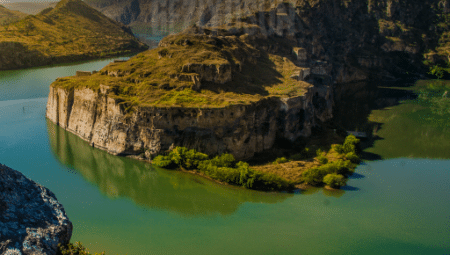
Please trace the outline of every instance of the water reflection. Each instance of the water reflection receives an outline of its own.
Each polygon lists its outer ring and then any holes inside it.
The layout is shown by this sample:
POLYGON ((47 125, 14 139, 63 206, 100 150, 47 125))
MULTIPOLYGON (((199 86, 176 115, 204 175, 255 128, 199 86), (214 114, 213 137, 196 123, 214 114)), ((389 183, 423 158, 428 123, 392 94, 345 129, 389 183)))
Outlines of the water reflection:
POLYGON ((73 169, 87 180, 97 186, 101 192, 111 198, 124 197, 132 199, 135 203, 145 207, 157 208, 174 212, 185 216, 208 215, 216 214, 229 215, 236 211, 240 205, 246 202, 263 203, 278 203, 294 195, 281 193, 267 193, 259 192, 221 185, 191 174, 154 168, 150 164, 126 158, 111 155, 98 149, 92 147, 86 142, 47 120, 47 126, 51 147, 53 152, 61 163, 73 169))
POLYGON ((361 157, 367 160, 375 160, 404 157, 415 158, 450 158, 450 136, 448 131, 450 126, 450 117, 433 114, 430 108, 420 103, 416 96, 417 85, 411 84, 384 84, 362 82, 358 83, 338 85, 335 89, 335 96, 334 123, 339 129, 362 131, 367 133, 368 139, 361 143, 362 150, 361 157))

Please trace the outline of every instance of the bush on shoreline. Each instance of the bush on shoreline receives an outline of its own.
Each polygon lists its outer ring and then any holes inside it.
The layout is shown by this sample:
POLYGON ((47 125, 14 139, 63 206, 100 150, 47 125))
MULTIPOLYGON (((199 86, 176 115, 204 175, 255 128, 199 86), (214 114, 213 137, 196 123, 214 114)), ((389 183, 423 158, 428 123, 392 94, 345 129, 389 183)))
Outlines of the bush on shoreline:
POLYGON ((338 188, 341 186, 345 186, 347 181, 345 177, 344 176, 339 174, 331 173, 332 174, 328 174, 323 178, 323 182, 329 186, 333 188, 338 188))
POLYGON ((208 155, 198 152, 193 149, 189 150, 183 147, 177 147, 164 156, 162 155, 155 157, 152 163, 159 167, 174 169, 175 168, 183 168, 187 170, 197 170, 202 173, 211 178, 219 181, 228 183, 233 185, 242 186, 249 189, 268 191, 273 191, 292 190, 294 185, 290 182, 274 174, 256 171, 250 168, 248 163, 240 161, 236 162, 235 158, 230 154, 226 153, 216 157, 209 159, 208 155))
MULTIPOLYGON (((83 246, 81 242, 76 242, 75 244, 71 243, 69 243, 66 245, 58 244, 58 249, 56 254, 59 255, 91 255, 87 248, 83 246)), ((92 255, 101 255, 105 255, 105 252, 101 252, 103 253, 96 253, 92 254, 92 255)))
POLYGON ((321 164, 320 166, 309 169, 303 172, 301 180, 307 184, 318 185, 326 184, 332 187, 337 187, 344 186, 347 180, 346 177, 354 172, 357 165, 355 165, 361 161, 357 154, 357 146, 360 141, 353 135, 348 135, 342 145, 333 145, 332 148, 333 149, 344 158, 332 162, 328 162, 322 152, 323 151, 317 151, 318 159, 321 164))

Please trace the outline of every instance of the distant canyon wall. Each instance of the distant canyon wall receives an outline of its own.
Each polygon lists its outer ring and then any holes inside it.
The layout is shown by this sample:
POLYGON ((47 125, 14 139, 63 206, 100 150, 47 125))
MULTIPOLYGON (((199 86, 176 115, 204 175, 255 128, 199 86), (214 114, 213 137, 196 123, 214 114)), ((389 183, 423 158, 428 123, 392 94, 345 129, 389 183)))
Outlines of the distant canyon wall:
POLYGON ((285 38, 289 43, 275 43, 270 50, 274 53, 291 53, 293 47, 305 48, 305 60, 303 65, 310 66, 317 61, 321 61, 327 74, 338 83, 345 83, 371 79, 393 80, 399 77, 419 76, 429 70, 422 63, 424 59, 434 64, 450 59, 450 52, 445 51, 450 45, 450 40, 445 35, 449 29, 439 25, 439 19, 450 13, 450 0, 309 0, 283 1, 225 0, 122 0, 114 1, 86 0, 86 2, 112 19, 131 25, 135 31, 165 33, 174 33, 195 24, 202 29, 198 33, 225 30, 227 34, 239 35, 247 33, 256 38, 285 38))

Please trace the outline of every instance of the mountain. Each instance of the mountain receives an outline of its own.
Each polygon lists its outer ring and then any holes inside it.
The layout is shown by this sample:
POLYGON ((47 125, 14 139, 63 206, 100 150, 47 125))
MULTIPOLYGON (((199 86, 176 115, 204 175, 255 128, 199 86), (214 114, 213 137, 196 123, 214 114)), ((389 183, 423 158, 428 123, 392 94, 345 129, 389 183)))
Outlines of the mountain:
POLYGON ((49 7, 55 7, 58 2, 56 1, 51 1, 47 2, 7 2, 2 4, 6 9, 17 11, 28 14, 35 15, 37 14, 44 9, 48 8, 49 7))
POLYGON ((21 19, 27 16, 27 14, 17 11, 10 10, 1 5, 0 6, 0 25, 4 25, 12 23, 21 19))
POLYGON ((85 2, 115 20, 129 25, 136 34, 166 35, 178 32, 193 24, 211 31, 227 30, 228 34, 238 35, 249 32, 271 37, 284 37, 290 46, 281 49, 279 45, 269 45, 269 47, 277 47, 286 52, 292 52, 292 47, 299 48, 306 60, 327 62, 327 70, 341 82, 346 82, 364 79, 369 73, 387 79, 393 79, 399 75, 407 76, 413 73, 424 73, 430 65, 446 65, 450 57, 450 0, 291 0, 287 1, 251 0, 118 0, 114 1, 100 0, 85 0, 85 2))
POLYGON ((136 39, 129 28, 106 17, 80 0, 63 0, 53 8, 48 8, 35 15, 30 15, 19 21, 0 28, 0 69, 15 69, 50 64, 97 58, 129 53, 143 50, 148 47, 136 39))

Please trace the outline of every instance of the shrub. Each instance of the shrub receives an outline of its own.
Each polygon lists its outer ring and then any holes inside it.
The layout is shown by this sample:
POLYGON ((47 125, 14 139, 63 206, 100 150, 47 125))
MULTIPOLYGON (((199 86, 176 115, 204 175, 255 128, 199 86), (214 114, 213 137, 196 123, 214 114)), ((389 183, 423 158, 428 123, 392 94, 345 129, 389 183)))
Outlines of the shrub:
POLYGON ((323 178, 323 182, 331 187, 336 188, 340 187, 341 186, 345 186, 346 184, 347 179, 342 175, 333 173, 329 174, 328 174, 323 178))
POLYGON ((318 157, 324 154, 324 153, 320 148, 316 150, 316 156, 318 157))
POLYGON ((319 162, 319 163, 323 165, 323 164, 327 164, 328 162, 328 160, 323 154, 317 157, 317 158, 319 162))
POLYGON ((166 156, 159 155, 153 159, 152 163, 159 167, 170 168, 182 167, 186 169, 193 169, 197 168, 200 163, 201 162, 208 159, 208 156, 193 149, 189 150, 184 147, 176 147, 166 156))
POLYGON ((156 166, 168 168, 183 167, 187 169, 197 169, 201 172, 210 177, 217 180, 231 184, 245 187, 250 189, 267 190, 290 190, 293 188, 293 184, 285 179, 275 175, 256 171, 250 168, 249 167, 248 163, 240 161, 237 164, 233 155, 226 153, 209 160, 207 155, 193 150, 189 150, 183 147, 177 147, 165 156, 158 156, 154 158, 153 162, 156 166))
POLYGON ((337 153, 342 154, 344 153, 344 150, 342 145, 338 144, 333 144, 332 147, 337 153))
POLYGON ((208 159, 208 155, 195 151, 197 150, 192 149, 191 150, 185 151, 183 155, 183 160, 182 165, 187 169, 193 169, 197 168, 200 163, 201 162, 208 159))
POLYGON ((327 169, 326 169, 322 167, 317 167, 306 170, 302 174, 302 179, 305 183, 313 185, 318 185, 322 183, 324 177, 327 173, 327 169))
POLYGON ((345 139, 343 146, 343 153, 348 154, 346 153, 352 152, 356 153, 356 145, 361 141, 358 139, 353 135, 348 135, 345 139))
POLYGON ((211 160, 214 165, 221 167, 234 167, 235 163, 235 159, 233 155, 231 154, 225 153, 218 156, 217 156, 211 160))
MULTIPOLYGON (((58 246, 57 255, 91 255, 91 253, 80 243, 82 242, 76 242, 75 245, 71 243, 69 243, 66 245, 58 244, 58 246)), ((100 253, 96 253, 92 255, 103 255, 106 253, 104 252, 100 253)))
POLYGON ((355 167, 349 160, 338 160, 333 162, 332 162, 316 167, 307 170, 302 173, 301 179, 305 182, 312 185, 319 185, 325 182, 324 177, 329 174, 333 174, 345 176, 353 172, 355 167))
POLYGON ((352 152, 350 152, 346 154, 345 157, 346 159, 351 161, 353 163, 359 163, 360 161, 360 159, 356 153, 352 152))
POLYGON ((159 167, 166 168, 172 168, 176 166, 177 165, 173 164, 172 160, 167 156, 158 155, 152 160, 152 164, 153 164, 159 167))
POLYGON ((289 161, 289 160, 284 157, 279 157, 281 158, 277 158, 273 163, 278 164, 285 163, 289 161))

